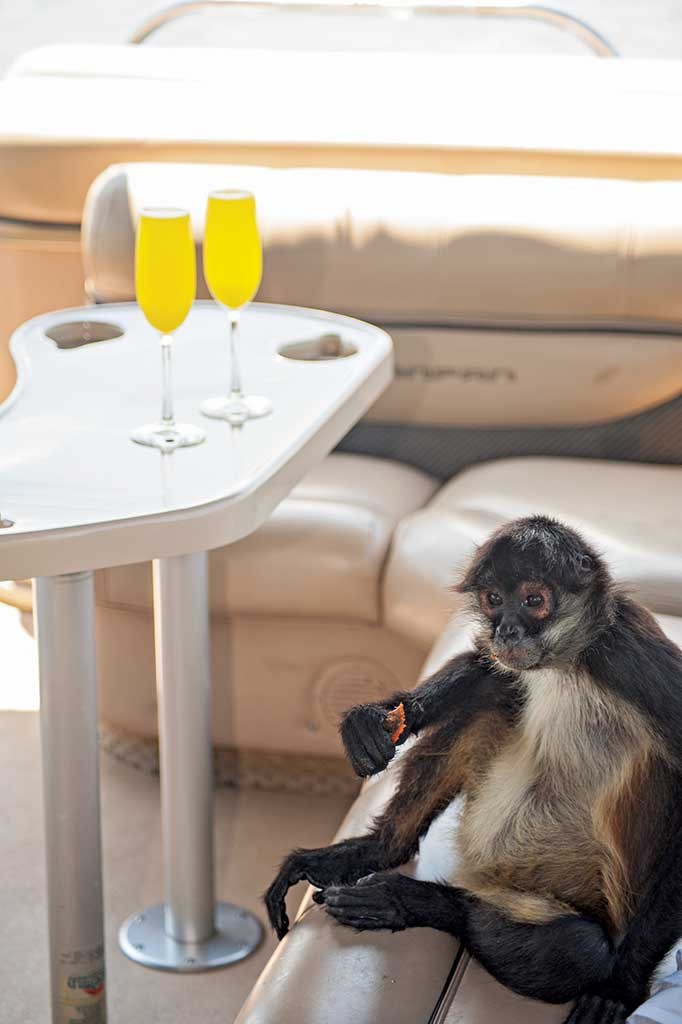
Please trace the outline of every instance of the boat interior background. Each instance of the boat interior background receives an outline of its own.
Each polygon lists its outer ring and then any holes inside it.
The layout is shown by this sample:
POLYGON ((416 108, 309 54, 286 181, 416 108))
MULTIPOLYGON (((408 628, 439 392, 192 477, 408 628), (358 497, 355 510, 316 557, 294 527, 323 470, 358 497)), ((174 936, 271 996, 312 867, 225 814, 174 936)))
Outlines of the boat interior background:
MULTIPOLYGON (((260 914, 259 895, 285 851, 363 830, 387 800, 396 777, 390 770, 361 788, 342 758, 336 727, 344 708, 407 687, 467 644, 469 632, 451 583, 475 546, 503 521, 535 511, 554 515, 583 531, 677 642, 682 644, 682 346, 682 144, 674 130, 682 104, 682 61, 618 57, 610 41, 576 17, 526 4, 465 5, 484 14, 549 18, 593 51, 585 56, 354 51, 195 49, 139 46, 167 20, 163 13, 140 25, 130 46, 49 46, 19 57, 0 85, 0 398, 9 395, 16 375, 6 340, 27 317, 62 306, 134 300, 134 223, 143 206, 168 204, 189 209, 201 252, 205 193, 217 185, 249 188, 257 195, 266 269, 258 300, 330 309, 384 326, 395 343, 396 379, 368 414, 251 537, 210 555, 218 871, 221 889, 260 914)), ((223 972, 192 976, 151 974, 123 959, 111 935, 111 1019, 296 1024, 439 1024, 561 1022, 567 1008, 532 1003, 504 989, 442 932, 361 935, 335 928, 305 896, 296 926, 278 949, 270 937, 256 956, 223 972)), ((101 742, 104 750, 104 811, 109 918, 119 921, 158 888, 158 755, 150 565, 138 563, 97 572, 96 600, 101 742)), ((43 1019, 41 871, 34 720, 0 714, 8 789, 0 861, 18 886, 0 899, 15 935, 15 967, 4 971, 8 1021, 43 1019)), ((453 872, 449 841, 456 807, 432 826, 413 868, 421 878, 453 872)), ((31 629, 31 597, 19 581, 2 588, 31 629)), ((220 4, 179 4, 178 16, 220 4)))

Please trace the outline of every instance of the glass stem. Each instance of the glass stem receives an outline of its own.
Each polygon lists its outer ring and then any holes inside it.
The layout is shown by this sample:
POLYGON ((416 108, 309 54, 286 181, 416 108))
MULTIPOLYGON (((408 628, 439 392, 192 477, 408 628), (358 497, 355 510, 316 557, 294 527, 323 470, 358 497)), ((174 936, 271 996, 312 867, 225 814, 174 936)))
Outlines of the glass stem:
POLYGON ((172 335, 161 335, 162 369, 162 398, 161 421, 163 428, 173 429, 175 425, 173 406, 172 383, 172 335))
POLYGON ((237 353, 237 344, 239 333, 239 311, 230 311, 230 398, 243 399, 243 393, 241 375, 237 353))

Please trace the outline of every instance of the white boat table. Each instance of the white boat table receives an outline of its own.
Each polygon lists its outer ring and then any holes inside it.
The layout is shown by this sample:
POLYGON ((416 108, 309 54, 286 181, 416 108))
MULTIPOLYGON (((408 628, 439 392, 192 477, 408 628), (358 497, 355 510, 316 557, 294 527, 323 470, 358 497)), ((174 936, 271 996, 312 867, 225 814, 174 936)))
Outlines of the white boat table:
POLYGON ((0 579, 33 578, 39 654, 52 1011, 53 1024, 104 1022, 106 1015, 98 761, 93 570, 152 559, 160 743, 165 902, 131 917, 121 928, 121 948, 143 964, 174 970, 202 970, 241 959, 260 942, 261 924, 244 910, 214 901, 207 552, 255 531, 310 467, 323 458, 372 404, 392 379, 392 344, 382 330, 349 318, 292 307, 253 304, 243 315, 240 349, 245 387, 269 396, 275 405, 271 415, 236 427, 200 416, 199 403, 228 382, 227 316, 210 302, 198 302, 174 338, 175 417, 202 425, 208 437, 202 445, 168 453, 132 443, 129 431, 156 416, 160 399, 160 345, 136 305, 129 303, 60 311, 33 319, 14 332, 11 348, 18 370, 18 385, 0 410, 0 579))

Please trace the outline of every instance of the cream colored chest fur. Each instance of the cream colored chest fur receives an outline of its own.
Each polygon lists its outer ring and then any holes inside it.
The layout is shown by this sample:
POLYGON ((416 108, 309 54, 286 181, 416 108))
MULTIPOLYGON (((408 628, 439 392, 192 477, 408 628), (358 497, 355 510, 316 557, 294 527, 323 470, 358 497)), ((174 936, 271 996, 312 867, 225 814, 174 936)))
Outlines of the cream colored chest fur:
POLYGON ((487 868, 515 861, 533 868, 532 860, 555 856, 557 848, 585 853, 595 841, 591 811, 603 793, 616 784, 636 751, 652 742, 638 714, 599 690, 586 675, 541 669, 525 673, 526 705, 517 731, 467 795, 460 836, 461 857, 470 867, 487 868))

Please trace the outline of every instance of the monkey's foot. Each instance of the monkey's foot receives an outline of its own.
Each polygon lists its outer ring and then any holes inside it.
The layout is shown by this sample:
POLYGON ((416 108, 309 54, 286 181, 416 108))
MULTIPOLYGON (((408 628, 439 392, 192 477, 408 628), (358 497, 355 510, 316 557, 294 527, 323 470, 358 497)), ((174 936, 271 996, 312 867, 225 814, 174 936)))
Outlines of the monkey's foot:
POLYGON ((389 872, 379 872, 360 879, 356 885, 331 886, 313 895, 313 900, 325 907, 327 913, 339 923, 360 931, 369 930, 384 930, 399 931, 411 926, 408 908, 410 885, 419 884, 406 876, 389 872))
POLYGON ((629 1015, 628 1011, 622 1003, 596 995, 585 995, 580 998, 573 1010, 566 1020, 564 1024, 625 1024, 629 1015))

